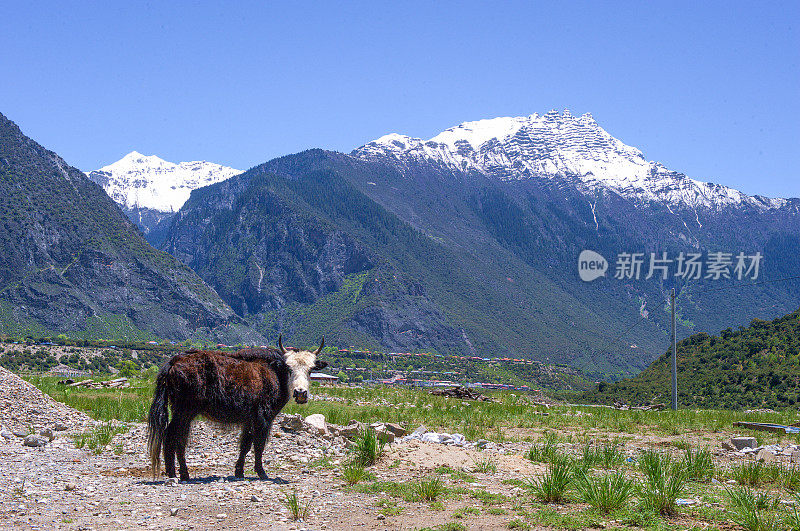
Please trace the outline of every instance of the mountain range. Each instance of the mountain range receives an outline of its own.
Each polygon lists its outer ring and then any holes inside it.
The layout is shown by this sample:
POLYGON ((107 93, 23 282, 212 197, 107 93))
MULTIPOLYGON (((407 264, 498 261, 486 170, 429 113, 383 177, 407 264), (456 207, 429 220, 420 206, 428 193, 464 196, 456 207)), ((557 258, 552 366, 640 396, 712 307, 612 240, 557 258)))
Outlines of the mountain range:
POLYGON ((757 283, 733 279, 688 281, 678 277, 640 279, 604 277, 588 284, 578 278, 577 261, 580 250, 591 249, 610 259, 623 253, 731 253, 764 254, 760 279, 774 280, 794 276, 800 268, 799 200, 750 196, 727 187, 698 181, 644 158, 642 152, 612 137, 591 116, 552 111, 547 114, 466 122, 425 140, 392 133, 345 154, 316 149, 274 159, 243 172, 207 163, 172 164, 136 153, 89 175, 108 192, 154 245, 189 266, 258 336, 270 337, 282 333, 296 344, 313 343, 323 332, 332 344, 391 350, 430 350, 469 354, 491 353, 571 364, 598 378, 617 378, 639 372, 663 351, 669 328, 667 302, 670 288, 678 290, 679 335, 716 331, 757 318, 771 318, 797 309, 800 284, 796 281, 757 283), (176 168, 196 164, 203 167, 186 179, 176 168))
POLYGON ((24 135, 16 125, 0 113, 0 247, 0 329, 7 334, 40 336, 64 333, 72 337, 182 340, 191 338, 232 341, 264 341, 219 296, 190 269, 168 254, 154 249, 102 189, 58 156, 24 135))
POLYGON ((242 171, 214 163, 203 161, 172 163, 153 155, 149 156, 133 151, 114 163, 87 173, 89 179, 100 185, 146 236, 156 229, 159 223, 173 214, 186 202, 192 190, 226 180, 242 171))

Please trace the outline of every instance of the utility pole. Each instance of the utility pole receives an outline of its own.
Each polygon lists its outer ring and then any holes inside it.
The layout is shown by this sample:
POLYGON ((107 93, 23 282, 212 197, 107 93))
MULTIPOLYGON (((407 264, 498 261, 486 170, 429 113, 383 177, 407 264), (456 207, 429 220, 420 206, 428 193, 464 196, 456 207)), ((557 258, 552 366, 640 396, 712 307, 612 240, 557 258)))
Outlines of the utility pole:
POLYGON ((671 301, 671 313, 672 335, 672 340, 671 344, 672 348, 671 365, 671 406, 672 410, 677 410, 678 405, 677 396, 677 353, 676 330, 675 301, 676 297, 674 288, 673 288, 670 295, 671 301))

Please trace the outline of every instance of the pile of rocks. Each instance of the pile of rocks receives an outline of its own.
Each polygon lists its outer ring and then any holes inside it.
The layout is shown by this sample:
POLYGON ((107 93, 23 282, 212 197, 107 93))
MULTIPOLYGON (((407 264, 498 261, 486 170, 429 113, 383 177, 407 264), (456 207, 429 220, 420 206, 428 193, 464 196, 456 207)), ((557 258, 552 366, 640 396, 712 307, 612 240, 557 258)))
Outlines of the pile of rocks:
POLYGON ((779 460, 787 460, 792 463, 796 462, 800 462, 800 446, 794 444, 790 444, 784 447, 777 445, 758 445, 756 437, 734 437, 729 440, 722 443, 722 448, 728 451, 730 456, 743 457, 752 457, 756 460, 762 462, 773 462, 779 460))
POLYGON ((0 366, 0 441, 12 441, 16 438, 22 439, 25 444, 31 446, 42 446, 52 440, 55 432, 70 430, 79 430, 95 422, 85 414, 54 400, 16 375, 0 366))

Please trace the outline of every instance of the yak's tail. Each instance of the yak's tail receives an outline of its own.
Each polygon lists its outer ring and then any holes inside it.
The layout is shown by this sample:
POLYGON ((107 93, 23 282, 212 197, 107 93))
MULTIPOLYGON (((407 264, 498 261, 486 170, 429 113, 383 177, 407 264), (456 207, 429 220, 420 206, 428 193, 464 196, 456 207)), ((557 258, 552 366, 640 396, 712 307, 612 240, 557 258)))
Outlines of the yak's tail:
POLYGON ((166 431, 169 420, 168 403, 168 386, 167 379, 169 371, 173 365, 170 359, 161 369, 156 379, 156 383, 153 400, 149 411, 148 420, 148 447, 151 463, 151 468, 154 480, 158 477, 160 470, 160 454, 166 431))

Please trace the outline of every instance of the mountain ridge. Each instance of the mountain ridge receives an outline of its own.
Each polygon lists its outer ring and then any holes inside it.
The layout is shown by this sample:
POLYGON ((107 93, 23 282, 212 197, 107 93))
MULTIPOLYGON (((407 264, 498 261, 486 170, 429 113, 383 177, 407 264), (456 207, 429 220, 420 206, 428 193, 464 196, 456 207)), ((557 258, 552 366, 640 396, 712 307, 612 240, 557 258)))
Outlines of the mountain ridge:
POLYGON ((760 209, 779 208, 787 205, 787 199, 748 195, 729 187, 692 179, 681 173, 669 170, 659 162, 647 161, 641 151, 618 140, 601 127, 589 112, 575 118, 567 109, 562 115, 553 110, 543 115, 535 114, 525 117, 504 117, 467 122, 445 130, 426 141, 395 133, 387 134, 352 151, 350 155, 369 160, 392 158, 401 163, 423 160, 440 164, 458 172, 476 171, 503 180, 523 180, 536 178, 565 179, 585 192, 609 191, 630 199, 643 202, 654 201, 669 205, 680 204, 693 209, 702 208, 718 209, 726 206, 746 204, 760 209))

